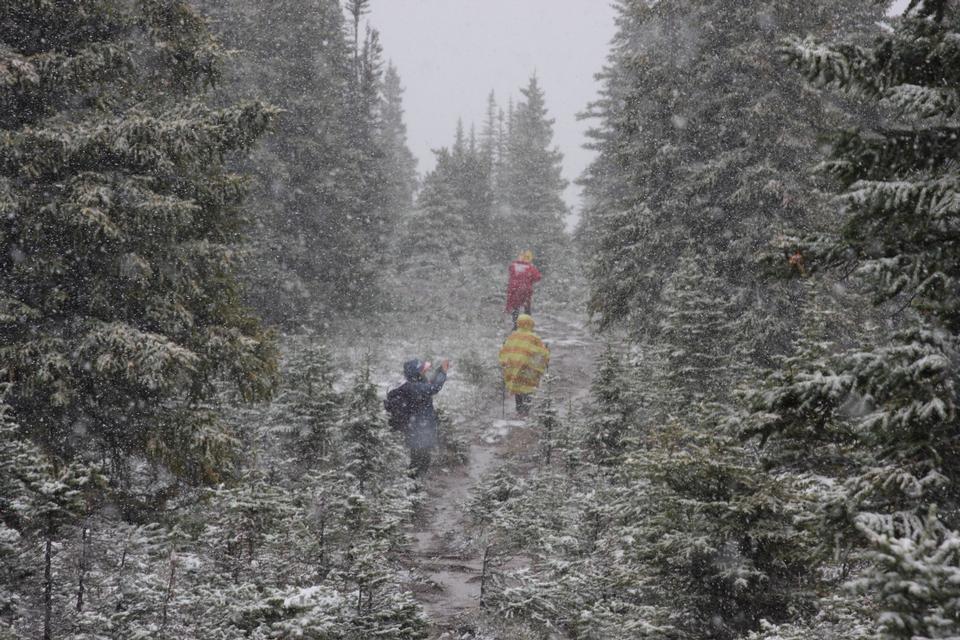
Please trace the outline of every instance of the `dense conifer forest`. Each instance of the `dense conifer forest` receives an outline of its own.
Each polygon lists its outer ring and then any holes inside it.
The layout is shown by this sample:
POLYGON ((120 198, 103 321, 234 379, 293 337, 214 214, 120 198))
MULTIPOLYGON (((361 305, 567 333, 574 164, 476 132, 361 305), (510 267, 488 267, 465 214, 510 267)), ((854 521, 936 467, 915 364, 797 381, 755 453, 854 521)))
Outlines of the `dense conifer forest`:
POLYGON ((593 100, 582 105, 593 162, 577 180, 583 207, 571 211, 549 88, 533 68, 510 96, 490 92, 479 123, 450 117, 449 137, 424 171, 410 148, 403 73, 380 40, 373 0, 0 0, 0 638, 408 639, 929 640, 960 637, 960 4, 955 0, 876 3, 852 0, 614 0, 615 31, 593 100), (428 471, 411 468, 411 421, 398 426, 383 400, 404 378, 437 394, 428 471), (543 338, 531 412, 511 398, 510 344, 524 330, 543 338), (503 311, 510 262, 538 268, 530 329, 503 311))

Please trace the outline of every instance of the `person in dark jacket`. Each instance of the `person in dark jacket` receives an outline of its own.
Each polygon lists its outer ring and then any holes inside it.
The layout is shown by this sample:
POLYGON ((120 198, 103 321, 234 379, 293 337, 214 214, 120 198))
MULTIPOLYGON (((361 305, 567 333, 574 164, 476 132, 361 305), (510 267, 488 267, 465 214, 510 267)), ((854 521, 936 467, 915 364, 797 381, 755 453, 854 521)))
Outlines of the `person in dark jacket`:
POLYGON ((445 359, 432 379, 428 379, 430 364, 416 359, 404 362, 403 371, 406 383, 388 392, 384 405, 390 417, 391 426, 403 432, 406 444, 410 450, 411 466, 416 476, 422 476, 429 467, 432 449, 438 445, 438 419, 433 404, 433 397, 442 389, 450 363, 445 359))

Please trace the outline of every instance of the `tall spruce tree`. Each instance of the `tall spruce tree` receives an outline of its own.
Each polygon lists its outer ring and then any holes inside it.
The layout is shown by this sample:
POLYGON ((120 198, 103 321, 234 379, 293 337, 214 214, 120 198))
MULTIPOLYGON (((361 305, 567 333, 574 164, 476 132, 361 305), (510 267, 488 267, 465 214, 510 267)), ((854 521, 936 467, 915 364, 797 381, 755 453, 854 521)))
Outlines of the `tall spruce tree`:
MULTIPOLYGON (((472 126, 469 137, 463 137, 462 125, 458 124, 458 131, 452 151, 453 172, 451 176, 453 187, 465 204, 464 216, 467 227, 477 239, 488 245, 493 231, 491 227, 491 218, 493 203, 493 187, 492 178, 482 147, 477 147, 475 134, 472 126)), ((468 245, 474 242, 468 240, 468 245)))
POLYGON ((805 170, 817 157, 817 147, 808 143, 825 124, 841 116, 830 102, 785 81, 774 54, 782 38, 793 33, 831 33, 870 11, 860 3, 820 1, 798 5, 768 0, 648 3, 641 0, 618 1, 618 30, 601 80, 601 95, 588 113, 599 121, 589 132, 598 155, 582 178, 586 205, 579 234, 593 258, 590 268, 591 292, 590 309, 603 327, 631 318, 634 325, 655 326, 660 319, 648 310, 662 292, 666 274, 672 273, 684 246, 691 246, 726 282, 752 290, 743 300, 761 303, 769 320, 763 352, 775 352, 786 344, 797 293, 791 286, 768 285, 750 263, 772 235, 789 225, 812 228, 814 206, 821 198, 805 170))
POLYGON ((562 196, 567 184, 562 175, 562 154, 553 145, 553 119, 548 118, 544 92, 535 73, 521 92, 523 99, 511 110, 506 147, 506 156, 499 186, 509 210, 498 222, 515 239, 511 248, 530 247, 541 254, 553 252, 563 242, 564 226, 567 208, 562 196))
POLYGON ((436 167, 424 177, 423 187, 418 196, 416 211, 408 218, 400 247, 415 254, 401 257, 401 263, 414 262, 433 268, 449 259, 459 265, 463 256, 482 259, 497 252, 499 236, 492 229, 494 198, 492 176, 488 170, 488 164, 484 158, 484 141, 478 145, 474 131, 466 133, 462 120, 458 120, 453 143, 449 149, 445 147, 435 151, 436 167))
POLYGON ((871 553, 855 585, 873 598, 880 638, 948 637, 959 632, 948 576, 957 571, 958 508, 957 391, 957 363, 960 304, 954 284, 960 272, 960 260, 950 230, 957 224, 958 126, 960 9, 951 1, 915 0, 890 31, 881 33, 869 47, 794 39, 785 49, 786 58, 812 81, 845 91, 884 108, 885 118, 865 130, 841 131, 835 135, 832 157, 821 167, 841 183, 843 206, 832 233, 793 239, 812 271, 853 273, 893 320, 894 331, 873 331, 858 347, 838 354, 815 355, 793 365, 803 373, 792 384, 763 393, 756 408, 770 417, 762 422, 774 449, 783 438, 791 449, 806 444, 821 472, 828 471, 832 489, 821 497, 823 536, 871 553), (818 449, 816 443, 826 440, 832 446, 818 449))
POLYGON ((406 268, 425 268, 433 271, 439 264, 458 263, 471 244, 467 231, 468 204, 464 196, 457 188, 457 163, 448 149, 442 148, 435 151, 436 167, 424 177, 422 188, 418 196, 416 207, 403 226, 403 239, 399 246, 403 254, 399 256, 400 265, 406 268))
MULTIPOLYGON (((348 157, 353 174, 348 177, 363 187, 354 194, 358 201, 349 212, 350 219, 356 218, 354 233, 358 235, 358 250, 351 278, 356 285, 375 283, 377 270, 382 265, 385 245, 394 221, 386 208, 385 173, 385 156, 377 136, 382 127, 383 51, 378 31, 368 25, 355 62, 354 78, 348 92, 348 157)), ((366 6, 366 1, 357 3, 366 6)))
POLYGON ((296 324, 309 315, 358 302, 356 296, 346 296, 345 292, 376 285, 385 237, 394 219, 391 198, 404 195, 409 175, 389 173, 388 164, 403 157, 402 148, 388 149, 388 139, 398 135, 398 93, 389 98, 393 106, 387 107, 379 38, 363 30, 362 21, 355 24, 338 0, 282 0, 266 3, 244 0, 198 0, 227 46, 237 50, 222 92, 227 100, 236 95, 268 100, 282 109, 273 132, 245 166, 258 176, 251 198, 259 227, 244 276, 250 284, 250 300, 265 318, 281 324, 296 324))
POLYGON ((498 144, 499 133, 498 106, 496 100, 495 92, 491 90, 488 96, 483 126, 480 136, 480 153, 484 171, 490 178, 490 188, 495 194, 497 181, 496 170, 500 160, 498 144))
POLYGON ((224 170, 223 158, 248 148, 265 129, 275 111, 257 102, 212 109, 201 102, 201 90, 216 79, 223 51, 208 34, 203 19, 184 1, 146 1, 132 4, 106 1, 75 4, 6 2, 2 27, 5 116, 0 171, 3 217, 0 223, 0 372, 15 385, 8 399, 20 427, 49 454, 65 460, 92 458, 105 461, 112 487, 131 496, 138 491, 129 463, 145 459, 190 482, 216 481, 228 470, 232 436, 200 403, 211 396, 213 381, 230 378, 249 399, 268 393, 275 367, 271 342, 241 304, 236 276, 236 248, 246 221, 239 209, 244 194, 244 178, 224 170))
POLYGON ((384 175, 388 182, 385 204, 389 217, 398 219, 412 208, 414 195, 417 186, 416 159, 407 145, 407 129, 403 119, 404 111, 402 100, 403 92, 400 76, 395 66, 391 63, 387 67, 383 80, 383 89, 379 140, 385 157, 384 175))
POLYGON ((741 380, 743 373, 744 339, 735 314, 735 301, 725 289, 724 283, 712 273, 701 257, 686 252, 679 261, 676 272, 667 279, 661 301, 654 309, 660 321, 651 343, 646 345, 660 366, 660 371, 648 372, 660 377, 655 405, 668 414, 682 413, 699 403, 726 399, 727 395, 741 380))

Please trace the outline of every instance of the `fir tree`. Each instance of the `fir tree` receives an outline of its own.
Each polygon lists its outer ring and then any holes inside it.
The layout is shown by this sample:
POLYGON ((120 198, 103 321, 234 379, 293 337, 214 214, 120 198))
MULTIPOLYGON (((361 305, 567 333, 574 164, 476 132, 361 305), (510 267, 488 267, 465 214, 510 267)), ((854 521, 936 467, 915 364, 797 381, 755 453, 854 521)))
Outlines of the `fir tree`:
POLYGON ((553 382, 552 376, 548 374, 544 378, 542 386, 543 391, 539 400, 536 413, 536 424, 539 431, 539 448, 541 464, 550 467, 553 463, 556 452, 562 441, 562 433, 565 428, 560 419, 559 413, 554 405, 554 397, 552 392, 553 382))
POLYGON ((639 0, 618 1, 618 28, 607 63, 599 77, 602 91, 587 115, 599 120, 589 133, 598 155, 582 178, 586 205, 579 234, 593 258, 590 267, 591 292, 590 309, 603 327, 622 322, 649 330, 661 320, 648 309, 659 299, 667 275, 673 272, 685 246, 714 266, 721 279, 749 291, 740 302, 762 301, 766 318, 757 355, 779 352, 790 334, 796 293, 791 287, 764 281, 750 262, 776 232, 789 225, 816 225, 815 207, 822 199, 804 168, 817 159, 817 147, 808 143, 826 124, 843 118, 830 102, 783 82, 783 72, 772 61, 782 38, 794 32, 828 32, 851 23, 869 11, 856 3, 817 2, 791 6, 766 0, 650 3, 639 0))
POLYGON ((469 455, 470 445, 463 431, 445 410, 437 408, 438 422, 438 443, 436 455, 434 462, 438 467, 455 467, 469 464, 469 455))
POLYGON ((335 441, 335 427, 341 418, 341 399, 334 389, 336 378, 330 353, 326 346, 321 343, 310 345, 300 357, 299 362, 291 363, 292 393, 291 403, 298 419, 293 425, 285 424, 280 428, 291 440, 291 444, 302 462, 310 469, 327 460, 332 453, 335 441))
POLYGON ((0 493, 2 549, 9 562, 3 577, 11 581, 0 584, 4 602, 3 623, 50 639, 61 618, 60 608, 55 600, 62 585, 57 583, 59 572, 55 570, 56 550, 64 529, 79 522, 88 513, 88 503, 98 491, 104 480, 97 467, 79 463, 61 464, 27 439, 21 426, 11 420, 11 409, 4 397, 13 391, 6 385, 0 390, 0 493), (29 547, 39 551, 40 567, 27 561, 26 553, 29 547))
POLYGON ((452 147, 435 150, 436 166, 424 179, 422 189, 417 200, 417 209, 408 220, 401 246, 408 250, 415 249, 417 253, 413 258, 420 264, 434 268, 452 261, 459 267, 464 256, 483 259, 498 252, 497 237, 492 226, 494 199, 492 179, 483 156, 482 143, 478 147, 474 130, 467 136, 462 120, 458 120, 452 147))
POLYGON ((666 282, 661 302, 655 310, 660 320, 654 343, 650 348, 663 370, 653 373, 661 378, 656 400, 661 410, 682 412, 704 401, 719 400, 739 382, 742 374, 742 352, 738 347, 742 340, 734 313, 734 300, 724 290, 724 283, 708 271, 711 267, 700 257, 686 253, 680 260, 677 271, 666 282))
POLYGON ((458 263, 469 246, 466 221, 468 204, 457 188, 455 177, 457 163, 450 151, 444 148, 436 151, 436 167, 424 177, 423 186, 418 197, 415 211, 409 216, 403 229, 404 241, 400 244, 406 255, 401 256, 400 263, 410 262, 412 266, 434 270, 439 264, 458 263))
POLYGON ((387 425, 382 403, 377 394, 376 387, 371 383, 369 370, 365 369, 356 379, 347 399, 341 424, 339 429, 343 435, 343 449, 344 469, 361 493, 370 493, 378 491, 381 485, 377 481, 397 460, 398 446, 387 425))
POLYGON ((28 533, 27 521, 17 511, 17 506, 25 504, 26 492, 22 479, 29 476, 37 463, 23 453, 31 451, 22 441, 18 426, 12 421, 5 399, 7 387, 0 387, 0 446, 3 456, 0 466, 0 528, 0 592, 0 633, 9 633, 12 638, 14 624, 24 617, 29 603, 24 601, 23 583, 31 578, 32 569, 23 554, 23 543, 30 539, 25 537, 28 533))
POLYGON ((853 586, 860 594, 876 594, 882 614, 879 623, 882 637, 886 639, 929 638, 947 638, 957 633, 960 598, 960 540, 956 531, 945 530, 934 512, 930 512, 923 528, 906 538, 880 533, 867 524, 861 525, 861 530, 871 545, 874 564, 853 586))
POLYGON ((504 484, 504 477, 491 479, 503 488, 488 494, 496 501, 486 502, 494 534, 492 541, 503 550, 515 550, 533 559, 529 568, 504 574, 493 580, 487 603, 498 615, 512 621, 525 621, 544 635, 557 631, 576 637, 631 638, 639 637, 672 638, 683 637, 671 620, 674 610, 657 602, 659 586, 651 576, 650 569, 638 561, 638 551, 646 549, 640 540, 646 520, 652 516, 640 508, 646 487, 637 483, 608 483, 609 475, 594 473, 595 467, 583 464, 573 473, 546 468, 528 481, 504 484))
POLYGON ((346 11, 350 14, 352 21, 353 41, 355 52, 355 62, 359 64, 361 50, 360 29, 361 21, 370 12, 370 0, 347 0, 345 6, 346 11))
POLYGON ((500 124, 498 118, 502 118, 502 110, 498 110, 495 93, 491 90, 487 100, 487 106, 480 138, 480 146, 479 150, 482 161, 483 170, 490 178, 491 189, 495 194, 497 181, 496 170, 500 160, 499 151, 500 124))
MULTIPOLYGON (((377 30, 368 27, 358 56, 355 61, 354 78, 347 92, 347 159, 350 173, 341 179, 354 180, 362 187, 354 193, 355 202, 347 203, 349 220, 355 220, 352 231, 355 238, 357 255, 353 258, 354 272, 349 274, 347 282, 354 286, 376 283, 376 274, 383 265, 384 248, 395 221, 387 216, 392 213, 386 209, 385 171, 384 154, 378 140, 378 132, 381 128, 381 98, 383 87, 383 52, 377 30)), ((336 246, 338 253, 343 251, 338 238, 336 246)), ((364 0, 356 4, 366 6, 368 2, 364 0)))
POLYGON ((118 636, 133 637, 159 630, 167 631, 174 616, 171 611, 177 604, 177 578, 178 564, 171 532, 158 524, 143 525, 97 520, 91 528, 84 527, 77 532, 82 536, 97 537, 99 544, 90 542, 85 549, 81 544, 78 589, 72 622, 81 638, 95 637, 105 630, 118 636))
POLYGON ((516 247, 524 243, 542 255, 547 248, 553 249, 563 242, 564 224, 567 208, 562 197, 567 182, 562 177, 562 154, 553 146, 553 119, 548 118, 544 94, 534 74, 525 88, 521 89, 523 99, 511 112, 507 139, 506 160, 500 188, 511 211, 508 219, 499 221, 514 234, 516 247))
POLYGON ((257 214, 258 231, 245 275, 250 285, 250 299, 262 316, 277 323, 296 325, 306 316, 327 309, 348 307, 360 300, 345 292, 377 285, 386 234, 398 215, 389 199, 405 193, 407 174, 393 174, 388 165, 404 155, 401 147, 386 148, 396 134, 398 95, 392 95, 388 114, 379 39, 346 19, 338 0, 279 0, 270 4, 245 0, 199 0, 198 4, 211 14, 227 45, 238 50, 222 93, 269 100, 283 110, 274 129, 247 165, 258 177, 250 198, 257 214))
MULTIPOLYGON (((494 231, 490 224, 493 205, 493 197, 492 178, 481 150, 477 148, 474 130, 472 126, 468 141, 462 139, 462 130, 458 128, 457 141, 452 150, 453 173, 451 177, 455 191, 465 204, 464 215, 467 228, 472 236, 482 241, 485 246, 490 246, 490 237, 494 231)), ((464 243, 468 246, 474 243, 470 240, 464 243)))
MULTIPOLYGON (((279 550, 283 555, 282 546, 297 530, 283 525, 300 516, 292 494, 254 474, 242 484, 232 487, 219 487, 209 492, 206 507, 205 527, 200 541, 207 549, 205 554, 215 565, 216 576, 232 576, 238 581, 248 581, 259 587, 276 582, 271 577, 283 574, 283 565, 272 561, 267 568, 261 564, 279 550)), ((300 560, 292 555, 294 561, 300 560)))
POLYGON ((639 434, 635 433, 635 416, 639 403, 632 389, 632 375, 612 346, 608 344, 603 354, 598 358, 595 378, 591 386, 593 405, 589 410, 586 425, 586 438, 585 447, 597 464, 616 466, 620 461, 620 457, 626 450, 637 446, 639 434))
POLYGON ((841 418, 839 408, 846 407, 855 412, 856 406, 866 401, 849 395, 849 383, 835 366, 834 358, 842 351, 844 344, 863 338, 875 325, 851 326, 856 320, 824 291, 818 291, 815 283, 810 282, 799 324, 799 333, 789 354, 777 358, 776 367, 763 373, 761 386, 747 386, 740 392, 753 413, 745 425, 744 436, 758 437, 762 445, 772 437, 779 442, 766 452, 766 459, 791 468, 822 474, 833 474, 856 446, 854 435, 841 418), (825 397, 820 391, 826 387, 832 387, 833 391, 825 397), (818 455, 811 455, 812 448, 817 451, 818 455))
POLYGON ((4 137, 2 252, 0 263, 1 369, 6 379, 17 381, 9 401, 22 428, 49 452, 68 460, 92 456, 109 461, 108 469, 115 488, 128 488, 127 465, 133 458, 150 459, 189 481, 215 480, 228 468, 229 435, 198 402, 211 396, 213 380, 230 377, 248 399, 264 396, 271 388, 274 366, 271 342, 240 303, 235 273, 236 243, 245 224, 240 213, 244 179, 223 170, 223 156, 247 149, 266 128, 274 110, 254 102, 214 110, 199 102, 201 87, 215 80, 222 51, 206 32, 203 19, 184 2, 145 3, 129 13, 116 2, 70 6, 20 5, 6 13, 4 69, 21 69, 31 78, 6 84, 5 95, 22 109, 8 122, 4 137), (67 71, 79 64, 89 73, 67 71))
POLYGON ((956 517, 957 452, 955 447, 956 411, 957 296, 949 284, 960 268, 958 258, 944 234, 956 216, 951 185, 957 180, 957 146, 950 141, 957 125, 956 37, 960 15, 952 3, 917 1, 891 31, 879 35, 873 45, 819 44, 812 40, 792 40, 785 49, 786 58, 810 79, 892 107, 890 118, 865 131, 842 131, 834 137, 833 157, 822 166, 840 181, 845 205, 836 232, 795 241, 811 270, 851 273, 898 318, 896 332, 874 331, 856 348, 825 357, 809 352, 793 366, 803 372, 767 396, 759 408, 770 415, 762 424, 775 449, 783 438, 791 448, 829 441, 837 457, 828 468, 834 489, 821 498, 824 534, 872 552, 875 562, 857 583, 877 599, 880 635, 891 638, 948 636, 957 632, 956 622, 939 625, 949 593, 940 590, 928 559, 937 556, 938 571, 950 571, 955 562, 950 549, 960 525, 956 517), (915 597, 904 596, 906 584, 916 585, 915 597), (861 405, 851 410, 851 399, 861 405))
POLYGON ((791 478, 766 474, 756 453, 740 444, 721 413, 714 413, 688 425, 678 422, 660 431, 659 437, 637 467, 650 484, 641 500, 646 516, 635 551, 647 569, 644 573, 662 590, 660 604, 674 611, 676 623, 694 637, 732 638, 759 627, 761 620, 782 622, 789 611, 808 607, 807 585, 813 579, 809 567, 813 557, 811 533, 798 530, 794 523, 806 516, 802 494, 791 478))
POLYGON ((403 89, 398 71, 392 64, 388 64, 383 80, 383 91, 381 109, 381 121, 380 142, 385 158, 384 174, 389 183, 385 199, 389 217, 398 219, 412 208, 415 189, 417 185, 416 160, 407 145, 407 130, 403 119, 404 111, 402 101, 403 89))

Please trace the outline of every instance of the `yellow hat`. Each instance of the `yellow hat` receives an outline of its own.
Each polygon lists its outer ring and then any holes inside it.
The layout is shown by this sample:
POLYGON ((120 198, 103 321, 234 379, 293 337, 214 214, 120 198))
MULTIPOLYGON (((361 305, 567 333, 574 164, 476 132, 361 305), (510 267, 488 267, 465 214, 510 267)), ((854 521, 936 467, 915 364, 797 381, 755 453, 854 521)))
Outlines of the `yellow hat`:
POLYGON ((535 324, 534 320, 532 316, 527 314, 520 314, 517 319, 517 325, 518 329, 531 330, 534 328, 535 324))
POLYGON ((534 256, 531 250, 525 250, 520 253, 520 260, 528 262, 532 262, 534 256))

